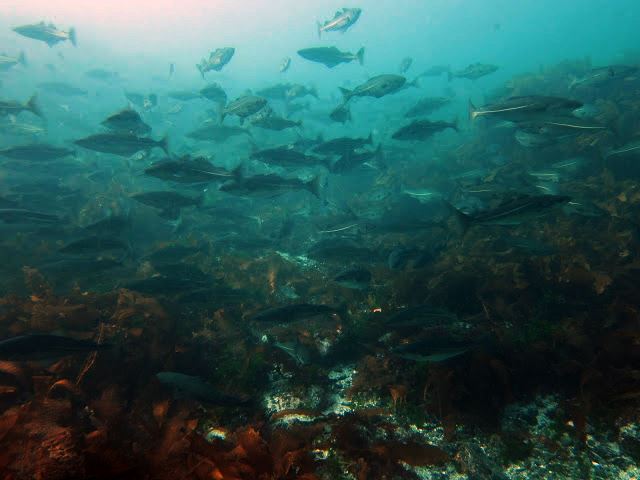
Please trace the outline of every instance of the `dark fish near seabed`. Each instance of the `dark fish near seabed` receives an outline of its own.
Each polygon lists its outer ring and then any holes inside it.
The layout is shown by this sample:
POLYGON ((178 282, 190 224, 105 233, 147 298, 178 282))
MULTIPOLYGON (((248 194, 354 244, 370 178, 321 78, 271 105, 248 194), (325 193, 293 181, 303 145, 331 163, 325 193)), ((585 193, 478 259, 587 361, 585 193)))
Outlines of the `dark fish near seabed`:
POLYGON ((399 74, 403 74, 407 72, 411 66, 414 60, 410 57, 405 57, 401 62, 399 66, 399 74))
POLYGON ((234 173, 219 167, 215 166, 203 158, 193 158, 186 156, 178 160, 167 159, 153 164, 145 170, 145 174, 151 176, 165 180, 178 183, 189 184, 208 183, 212 182, 225 181, 235 177, 234 173))
POLYGON ((575 110, 583 106, 582 102, 575 100, 558 97, 534 95, 522 96, 511 97, 502 102, 484 105, 477 109, 470 100, 468 106, 469 118, 472 120, 480 116, 493 116, 511 121, 525 121, 530 120, 545 114, 570 115, 575 110))
POLYGON ((623 146, 616 149, 610 149, 605 152, 605 158, 608 158, 614 156, 633 155, 640 154, 640 139, 637 139, 630 142, 623 146))
POLYGON ((573 78, 569 85, 569 91, 579 87, 601 87, 614 82, 629 79, 634 79, 638 71, 638 67, 634 66, 616 65, 612 65, 610 66, 595 68, 591 70, 581 78, 573 78))
POLYGON ((10 114, 9 121, 0 124, 0 132, 17 136, 38 136, 45 133, 45 128, 41 126, 30 123, 22 122, 17 121, 16 117, 10 114))
POLYGON ((91 236, 74 241, 67 244, 58 250, 60 253, 71 254, 106 253, 104 252, 122 251, 126 251, 130 250, 130 246, 118 238, 111 236, 91 236))
POLYGON ((77 275, 92 275, 99 274, 112 269, 123 266, 121 262, 117 260, 109 258, 92 258, 78 257, 76 258, 67 258, 50 262, 43 264, 37 266, 38 270, 48 275, 65 280, 72 278, 76 278, 77 275))
POLYGON ((249 130, 238 126, 229 126, 221 125, 211 120, 207 120, 201 127, 187 134, 187 137, 197 140, 210 141, 223 142, 234 136, 245 135, 250 137, 252 136, 249 130))
POLYGON ((367 164, 373 168, 384 168, 383 159, 382 146, 380 143, 375 151, 352 151, 343 153, 335 162, 327 164, 331 173, 340 174, 349 172, 363 165, 367 164), (370 164, 371 160, 374 164, 370 164))
POLYGON ((470 65, 464 69, 456 72, 449 72, 448 75, 449 80, 456 78, 464 78, 472 80, 476 80, 489 74, 493 73, 498 70, 497 66, 489 64, 474 63, 470 65))
POLYGON ((370 286, 372 275, 370 271, 361 267, 349 269, 341 273, 334 278, 334 282, 346 288, 358 290, 364 290, 370 286))
POLYGON ((26 103, 22 103, 15 101, 4 100, 0 100, 0 116, 15 115, 23 111, 28 111, 42 118, 42 114, 36 102, 36 95, 33 95, 26 103))
POLYGON ((315 147, 311 150, 315 153, 328 155, 333 154, 339 155, 351 152, 364 146, 373 144, 372 133, 366 138, 358 138, 342 137, 326 141, 315 147))
POLYGON ((249 397, 232 395, 222 392, 211 384, 207 382, 199 377, 187 375, 178 372, 164 371, 156 374, 156 377, 160 383, 171 389, 177 397, 185 397, 194 399, 202 402, 220 406, 237 406, 246 404, 250 401, 249 397))
POLYGON ((301 320, 319 316, 332 316, 341 314, 341 310, 327 305, 305 304, 295 304, 267 309, 250 316, 250 321, 263 322, 267 322, 290 323, 301 320))
POLYGON ((14 337, 0 341, 0 358, 5 360, 47 358, 71 355, 81 353, 86 353, 98 350, 103 350, 111 348, 112 344, 98 344, 89 340, 78 340, 73 338, 55 335, 45 334, 28 334, 14 337))
POLYGON ((154 264, 181 262, 183 259, 202 253, 206 253, 206 248, 199 246, 177 245, 169 245, 169 246, 161 248, 145 255, 142 259, 149 261, 154 264))
POLYGON ((203 202, 203 197, 194 197, 186 196, 176 192, 170 191, 148 191, 131 195, 131 198, 145 205, 161 210, 160 216, 163 218, 172 219, 177 218, 181 209, 191 206, 200 206, 203 202))
POLYGON ((541 195, 537 196, 527 195, 522 195, 509 199, 505 200, 497 206, 486 210, 471 214, 464 213, 454 207, 452 207, 464 231, 474 225, 517 225, 526 219, 539 217, 545 214, 554 206, 570 201, 570 197, 562 195, 541 195))
POLYGON ((9 224, 56 224, 60 222, 60 218, 57 216, 41 212, 17 208, 0 208, 0 221, 9 224))
POLYGON ((73 46, 77 46, 77 42, 75 29, 73 27, 66 31, 60 30, 51 23, 40 22, 40 23, 25 25, 13 28, 13 31, 23 36, 42 41, 51 47, 60 42, 69 40, 73 46))
POLYGON ((247 95, 230 102, 222 111, 220 116, 221 123, 227 115, 235 115, 240 117, 240 123, 243 124, 245 118, 258 112, 267 105, 267 100, 263 98, 251 95, 247 95))
POLYGON ((74 141, 75 144, 87 149, 103 153, 109 153, 120 156, 129 157, 140 151, 148 151, 156 147, 160 148, 168 154, 168 141, 167 137, 157 141, 146 137, 140 137, 130 133, 105 133, 103 134, 97 134, 81 139, 74 141))
POLYGON ((417 79, 407 84, 406 78, 400 75, 388 74, 384 74, 372 78, 352 90, 340 87, 340 90, 346 104, 352 97, 370 97, 379 98, 396 92, 404 88, 412 86, 417 87, 417 79))
POLYGON ((76 152, 72 150, 61 147, 58 147, 45 144, 29 144, 31 145, 26 145, 10 147, 0 150, 0 156, 3 156, 17 160, 34 161, 47 161, 54 160, 70 156, 75 156, 76 152))
POLYGON ((432 306, 427 304, 404 308, 396 312, 385 321, 386 328, 410 328, 429 327, 446 325, 450 325, 458 320, 455 314, 445 309, 432 306))
POLYGON ((63 82, 43 82, 36 85, 41 89, 47 92, 62 96, 82 96, 87 95, 88 91, 63 82))
POLYGON ((317 22, 318 37, 321 37, 322 32, 335 31, 345 32, 356 23, 362 12, 361 8, 344 8, 337 11, 332 19, 324 22, 317 22))
POLYGON ((205 73, 211 71, 221 71, 223 67, 229 63, 235 52, 235 48, 229 47, 225 47, 223 48, 219 48, 211 52, 208 59, 202 59, 201 63, 196 65, 202 76, 204 78, 205 73))
POLYGON ((138 112, 130 108, 126 108, 111 115, 100 124, 115 132, 122 132, 140 135, 145 135, 151 132, 151 128, 143 121, 138 112))
POLYGON ((304 181, 298 178, 288 178, 273 174, 266 174, 264 175, 256 175, 248 177, 242 177, 221 186, 220 190, 225 192, 239 195, 272 196, 283 194, 287 192, 299 190, 307 190, 320 199, 321 179, 319 175, 308 181, 304 181))
POLYGON ((6 71, 17 65, 27 66, 26 58, 24 52, 21 52, 18 57, 10 57, 4 53, 0 54, 0 71, 6 71))
POLYGON ((419 140, 426 140, 436 133, 449 128, 459 131, 456 122, 451 123, 442 121, 433 122, 428 120, 415 120, 410 124, 403 127, 396 131, 392 136, 393 139, 406 141, 419 140))
POLYGON ((332 68, 342 63, 349 63, 355 60, 357 60, 361 66, 363 64, 365 48, 360 48, 357 53, 344 52, 334 47, 316 47, 312 48, 302 49, 297 52, 299 56, 313 62, 322 64, 330 68, 332 68))
POLYGON ((428 97, 418 101, 413 107, 406 112, 405 117, 410 118, 429 114, 451 103, 451 99, 444 97, 428 97))
POLYGON ((347 104, 341 104, 331 111, 328 117, 335 122, 344 123, 352 120, 351 110, 347 104))

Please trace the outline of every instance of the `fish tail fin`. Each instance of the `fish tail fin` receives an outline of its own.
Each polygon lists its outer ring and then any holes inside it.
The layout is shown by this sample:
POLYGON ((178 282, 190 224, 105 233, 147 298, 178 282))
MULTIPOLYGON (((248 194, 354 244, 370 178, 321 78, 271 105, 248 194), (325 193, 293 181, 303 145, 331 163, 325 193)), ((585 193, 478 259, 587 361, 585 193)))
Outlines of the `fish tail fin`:
POLYGON ((26 57, 24 51, 21 51, 18 57, 18 63, 19 63, 23 66, 27 66, 27 62, 26 57))
POLYGON ((69 30, 68 35, 69 39, 74 47, 77 47, 77 40, 76 31, 74 27, 71 27, 69 30))
POLYGON ((456 132, 460 132, 459 125, 459 119, 456 117, 451 124, 451 128, 453 128, 456 132))
POLYGON ((363 47, 361 48, 360 48, 356 54, 356 57, 360 65, 363 65, 364 63, 364 58, 365 48, 363 47))
POLYGON ((474 120, 479 114, 477 109, 470 99, 468 101, 468 116, 470 121, 474 120))
POLYGON ((366 141, 364 143, 366 144, 373 145, 373 141, 372 132, 370 132, 369 136, 368 136, 366 141))
POLYGON ((319 199, 321 199, 322 179, 321 174, 317 174, 308 184, 309 188, 309 191, 319 199))
POLYGON ((37 96, 35 93, 28 101, 25 106, 27 110, 31 111, 34 114, 42 118, 43 118, 42 112, 41 111, 37 103, 37 96))
POLYGON ((471 225, 471 217, 467 214, 458 209, 449 202, 445 201, 445 203, 453 213, 463 232, 465 235, 471 225))
POLYGON ((345 105, 348 101, 349 101, 352 96, 353 92, 351 90, 341 87, 339 87, 339 89, 343 96, 343 101, 345 105))
POLYGON ((317 26, 317 30, 318 38, 321 38, 322 28, 322 23, 319 21, 316 22, 317 26))
POLYGON ((158 146, 169 156, 170 156, 169 147, 169 141, 168 134, 158 141, 158 146))

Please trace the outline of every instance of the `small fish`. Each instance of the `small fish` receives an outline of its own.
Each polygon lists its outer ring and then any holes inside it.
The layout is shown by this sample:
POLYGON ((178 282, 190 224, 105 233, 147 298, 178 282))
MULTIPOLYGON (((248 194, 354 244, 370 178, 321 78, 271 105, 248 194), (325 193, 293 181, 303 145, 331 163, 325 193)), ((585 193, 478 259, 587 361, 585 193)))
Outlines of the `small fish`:
POLYGON ((256 175, 248 177, 241 177, 231 182, 221 185, 220 190, 225 192, 239 195, 268 196, 274 196, 297 190, 307 190, 318 198, 321 198, 321 178, 319 175, 308 181, 304 181, 298 178, 288 178, 273 174, 267 174, 263 175, 256 175))
POLYGON ((85 71, 85 76, 94 79, 104 81, 115 80, 119 78, 119 74, 115 71, 111 71, 99 68, 95 68, 97 69, 92 69, 86 72, 85 71))
POLYGON ((320 316, 329 316, 340 315, 341 311, 333 307, 325 305, 309 304, 293 304, 280 307, 276 307, 261 311, 251 316, 250 320, 257 322, 265 322, 292 323, 304 319, 320 316))
POLYGON ((21 52, 18 57, 14 58, 9 56, 4 53, 0 54, 0 71, 6 71, 17 65, 27 66, 26 58, 24 52, 21 52))
POLYGON ((235 115, 240 117, 240 123, 243 124, 245 118, 258 112, 267 105, 267 100, 263 98, 251 95, 246 95, 235 100, 230 103, 221 111, 220 119, 221 123, 227 115, 235 115))
POLYGON ((71 242, 58 250, 60 253, 69 254, 79 254, 98 253, 102 254, 106 252, 121 251, 126 251, 130 250, 130 246, 125 243, 121 240, 112 236, 90 236, 71 242))
POLYGON ((223 48, 219 48, 211 52, 208 59, 202 59, 201 63, 196 65, 202 76, 204 78, 206 72, 213 71, 221 71, 224 66, 228 64, 234 55, 236 49, 232 47, 225 47, 223 48))
POLYGON ((328 117, 335 122, 343 123, 343 124, 347 122, 352 120, 351 110, 347 104, 341 104, 331 111, 328 117))
POLYGON ((411 123, 397 130, 392 136, 393 139, 406 141, 421 140, 426 140, 436 133, 444 130, 450 128, 458 131, 457 122, 449 123, 450 122, 439 121, 433 122, 429 120, 416 120, 411 123))
POLYGON ((156 374, 156 377, 161 384, 171 389, 176 397, 188 397, 206 403, 219 406, 226 406, 230 407, 244 405, 250 401, 249 397, 224 393, 209 383, 199 377, 187 375, 178 372, 164 371, 156 374))
POLYGON ((361 138, 341 137, 326 141, 313 148, 313 153, 324 154, 334 154, 339 155, 352 152, 367 145, 373 145, 373 138, 371 133, 367 138, 361 138))
POLYGON ((323 32, 334 31, 339 31, 343 33, 356 23, 362 12, 361 8, 344 8, 337 11, 333 18, 322 23, 321 22, 317 22, 318 37, 320 38, 323 32))
POLYGON ((640 154, 640 139, 636 139, 628 143, 623 146, 616 149, 610 149, 605 152, 605 159, 613 156, 632 155, 640 154))
POLYGON ((405 57, 401 62, 399 66, 399 74, 403 74, 407 72, 411 66, 414 60, 410 57, 405 57))
POLYGON ((169 98, 176 99, 174 100, 188 101, 201 98, 201 94, 190 91, 172 91, 167 94, 169 98))
POLYGON ((284 73, 289 70, 291 63, 291 58, 289 57, 285 57, 281 62, 279 67, 279 71, 280 73, 284 73))
POLYGON ((220 108, 224 107, 227 101, 227 94, 218 83, 211 83, 200 90, 200 95, 205 98, 214 102, 219 105, 220 108))
POLYGON ((379 98, 396 92, 404 88, 412 86, 417 87, 417 79, 410 83, 407 83, 406 78, 400 75, 384 74, 372 78, 352 90, 340 87, 340 90, 346 104, 352 97, 370 97, 379 98))
POLYGON ((251 158, 256 159, 265 163, 283 166, 292 166, 296 167, 307 166, 323 163, 320 158, 308 155, 296 149, 292 143, 288 145, 255 151, 251 154, 251 158))
POLYGON ((156 147, 160 148, 169 154, 168 141, 167 137, 157 141, 150 138, 137 136, 136 134, 126 133, 110 133, 96 134, 74 141, 75 144, 87 149, 103 153, 108 153, 125 157, 130 157, 136 153, 142 151, 148 151, 156 147))
POLYGON ((634 66, 616 65, 609 66, 595 68, 591 70, 581 78, 572 78, 568 88, 571 90, 581 87, 593 87, 598 88, 617 81, 634 78, 638 71, 638 67, 634 66))
POLYGON ((299 56, 313 62, 320 63, 330 68, 332 68, 342 63, 349 63, 356 60, 363 66, 365 48, 360 48, 356 54, 341 51, 335 47, 317 47, 315 48, 309 48, 300 50, 297 52, 299 56))
POLYGON ((364 290, 370 286, 372 275, 370 271, 361 267, 352 268, 345 271, 334 277, 334 282, 346 288, 358 290, 364 290))
POLYGON ((70 97, 71 96, 82 96, 87 95, 88 91, 86 89, 78 88, 63 82, 43 82, 38 84, 38 88, 39 88, 47 92, 62 96, 70 97))
POLYGON ((60 222, 60 218, 57 216, 41 212, 17 208, 0 208, 0 221, 1 221, 7 224, 56 224, 60 222))
POLYGON ((470 65, 464 69, 456 72, 449 72, 448 75, 449 80, 452 80, 454 78, 464 78, 472 80, 476 80, 480 78, 495 72, 499 67, 494 65, 488 64, 475 63, 470 65))
POLYGON ((60 42, 66 41, 70 41, 74 47, 77 46, 77 42, 75 29, 72 26, 68 31, 58 30, 53 23, 47 24, 43 21, 39 23, 26 25, 13 28, 13 31, 23 36, 45 42, 50 48, 60 42))
POLYGON ((340 174, 349 172, 365 164, 373 168, 377 168, 384 167, 382 147, 380 143, 375 151, 364 151, 360 152, 356 151, 347 152, 342 154, 339 159, 332 163, 327 164, 331 173, 340 174))
POLYGON ((147 95, 137 93, 129 92, 125 92, 125 96, 130 102, 139 107, 148 110, 156 106, 158 101, 157 95, 152 93, 147 95))
POLYGON ((2 132, 10 135, 25 136, 30 135, 34 136, 38 136, 44 134, 45 130, 43 127, 29 123, 22 123, 18 122, 15 116, 11 115, 9 118, 9 122, 3 123, 0 124, 0 132, 2 132))
POLYGON ((29 144, 31 145, 26 145, 10 147, 0 150, 0 156, 3 156, 17 160, 34 161, 47 161, 54 160, 70 156, 75 156, 75 151, 61 147, 58 147, 45 144, 29 144))
POLYGON ((198 206, 202 205, 203 197, 193 197, 187 196, 171 191, 150 191, 131 195, 131 198, 145 205, 161 210, 160 217, 172 220, 178 218, 181 209, 192 206, 198 206))
POLYGON ((139 135, 146 135, 151 132, 151 128, 142 120, 138 112, 130 108, 126 108, 111 115, 100 124, 115 132, 124 132, 139 135))
POLYGON ((470 121, 480 116, 494 116, 511 121, 525 121, 534 119, 542 115, 557 114, 565 114, 570 115, 572 111, 583 106, 583 102, 559 97, 533 95, 521 96, 511 97, 502 102, 484 105, 477 109, 470 100, 468 103, 468 109, 470 121))
POLYGON ((110 344, 99 344, 89 340, 77 340, 73 338, 55 335, 45 334, 27 334, 6 339, 0 341, 0 358, 6 360, 27 359, 33 359, 57 357, 108 349, 113 346, 110 344))
POLYGON ((151 176, 172 182, 187 184, 194 184, 215 182, 228 180, 235 177, 234 173, 219 167, 213 165, 203 158, 193 158, 187 156, 177 160, 173 160, 169 159, 154 163, 145 170, 145 174, 151 176))
POLYGON ((451 99, 444 97, 428 97, 420 100, 410 109, 405 113, 405 118, 413 118, 419 116, 427 115, 451 103, 451 99))

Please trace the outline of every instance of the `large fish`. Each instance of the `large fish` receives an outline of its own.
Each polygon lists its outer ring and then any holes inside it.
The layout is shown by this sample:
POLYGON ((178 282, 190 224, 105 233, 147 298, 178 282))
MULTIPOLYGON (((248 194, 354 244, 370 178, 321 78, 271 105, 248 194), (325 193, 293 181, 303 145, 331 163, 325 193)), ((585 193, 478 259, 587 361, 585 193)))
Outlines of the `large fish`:
POLYGON ((23 36, 45 42, 50 47, 67 40, 71 42, 73 46, 77 46, 77 42, 75 29, 73 27, 66 31, 60 30, 51 23, 47 24, 43 21, 39 23, 26 25, 13 28, 13 31, 23 36))
POLYGON ((472 80, 476 80, 484 76, 488 75, 497 71, 499 67, 489 64, 474 63, 462 70, 454 72, 449 72, 448 75, 449 80, 456 78, 464 78, 472 80))
POLYGON ((138 113, 131 108, 126 108, 109 116, 101 124, 114 132, 124 132, 139 135, 145 135, 151 132, 151 128, 143 121, 138 113))
POLYGON ((227 115, 235 115, 240 117, 240 123, 243 124, 245 118, 258 112, 267 105, 267 100, 263 98, 251 95, 246 95, 231 102, 221 111, 220 118, 221 123, 227 115))
POLYGON ((231 126, 221 125, 211 120, 206 120, 202 126, 193 131, 189 132, 186 136, 192 139, 206 141, 223 142, 234 136, 245 135, 251 137, 250 131, 245 128, 237 126, 231 126))
POLYGON ((153 164, 145 170, 145 174, 154 177, 173 182, 187 184, 194 184, 224 181, 234 178, 235 173, 213 165, 203 158, 191 158, 187 156, 177 160, 168 159, 153 164))
POLYGON ((108 133, 96 134, 74 141, 75 144, 87 149, 103 153, 109 153, 120 156, 129 157, 140 151, 148 151, 156 147, 160 148, 169 154, 168 147, 168 139, 166 136, 162 139, 157 141, 150 138, 136 136, 135 134, 126 133, 108 133))
POLYGON ((468 106, 469 117, 471 121, 480 116, 494 116, 505 120, 514 121, 526 121, 544 114, 571 114, 571 112, 583 106, 583 103, 579 101, 558 97, 535 95, 521 96, 511 97, 502 102, 483 105, 477 109, 470 100, 468 106))
POLYGON ((0 54, 0 71, 6 71, 15 66, 19 64, 25 66, 27 65, 26 58, 24 52, 21 52, 18 57, 14 58, 9 56, 4 53, 0 54))
POLYGON ((0 156, 3 156, 17 160, 34 161, 47 161, 59 159, 68 156, 75 156, 75 151, 61 147, 58 147, 45 144, 29 144, 31 145, 26 145, 10 147, 0 150, 0 156))
POLYGON ((361 8, 344 8, 337 11, 333 18, 324 22, 317 22, 318 37, 321 37, 322 32, 335 31, 346 32, 349 28, 355 24, 362 12, 361 8))
POLYGON ((178 372, 164 371, 156 374, 156 377, 161 384, 171 389, 176 396, 188 397, 202 402, 220 406, 235 406, 247 404, 250 399, 245 396, 233 395, 222 392, 211 384, 207 382, 199 377, 187 375, 178 372))
POLYGON ((393 139, 398 140, 410 141, 413 140, 426 140, 434 134, 449 128, 459 131, 456 122, 451 123, 442 121, 437 121, 433 122, 429 120, 424 119, 422 120, 416 120, 409 124, 397 130, 392 136, 393 139))
POLYGON ((69 355, 79 353, 83 353, 110 348, 113 346, 109 344, 98 344, 92 341, 86 340, 77 340, 73 338, 55 335, 45 334, 30 334, 10 338, 0 341, 0 358, 9 360, 20 359, 35 359, 69 355))
POLYGON ((418 87, 417 79, 407 84, 406 77, 392 74, 384 74, 372 78, 352 90, 340 87, 344 100, 344 104, 354 97, 366 97, 364 96, 379 98, 396 92, 404 88, 411 86, 418 87))
POLYGON ((209 59, 202 59, 201 63, 196 65, 202 76, 204 78, 205 73, 209 71, 221 71, 223 67, 229 63, 235 52, 235 48, 231 47, 225 47, 223 48, 219 48, 210 53, 209 59))
POLYGON ((43 82, 38 84, 38 88, 39 88, 47 92, 62 96, 68 96, 66 97, 77 96, 82 96, 87 95, 88 91, 63 82, 57 82, 43 82))
POLYGON ((357 53, 344 52, 334 47, 317 47, 313 48, 302 49, 297 52, 301 57, 313 62, 320 63, 330 68, 332 68, 342 63, 349 63, 357 59, 360 65, 363 65, 364 55, 364 48, 360 48, 357 53))
POLYGON ((219 189, 225 192, 239 195, 256 196, 274 196, 297 190, 307 190, 320 199, 321 181, 321 177, 317 176, 308 181, 304 181, 298 178, 288 178, 273 174, 267 174, 263 175, 256 175, 248 177, 240 177, 233 181, 223 184, 219 189))

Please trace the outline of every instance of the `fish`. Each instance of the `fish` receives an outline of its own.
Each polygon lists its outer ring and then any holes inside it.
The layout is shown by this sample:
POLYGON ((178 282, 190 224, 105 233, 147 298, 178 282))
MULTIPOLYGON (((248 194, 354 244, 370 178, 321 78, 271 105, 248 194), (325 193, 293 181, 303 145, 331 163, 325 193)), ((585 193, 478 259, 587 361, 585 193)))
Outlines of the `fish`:
POLYGON ((335 122, 343 123, 343 124, 347 122, 352 120, 351 110, 347 104, 340 104, 329 113, 329 118, 335 122))
POLYGON ((206 249, 200 246, 194 246, 175 244, 173 244, 166 247, 160 248, 148 254, 144 255, 143 259, 151 262, 154 264, 180 262, 186 258, 202 253, 206 253, 206 249))
POLYGON ((450 325, 458 321, 457 315, 445 309, 426 304, 422 304, 401 309, 397 311, 387 318, 384 323, 385 327, 391 329, 429 327, 450 325))
POLYGON ((467 214, 462 212, 454 207, 452 207, 454 212, 464 231, 474 225, 515 225, 519 224, 526 219, 539 217, 547 213, 552 207, 569 202, 571 198, 565 195, 519 195, 514 197, 503 200, 500 204, 495 207, 472 214, 467 214))
POLYGON ((70 156, 75 156, 75 151, 73 150, 40 143, 35 144, 24 145, 5 148, 0 150, 0 156, 5 156, 5 157, 17 160, 34 161, 47 161, 54 160, 70 156))
POLYGON ((252 126, 275 131, 281 131, 289 128, 300 127, 302 126, 302 120, 295 121, 284 118, 276 115, 272 113, 272 114, 261 117, 250 122, 252 126))
POLYGON ((148 135, 151 131, 151 127, 144 123, 138 112, 131 108, 126 108, 107 117, 101 124, 113 132, 128 133, 138 135, 148 135))
POLYGON ((169 78, 171 78, 175 72, 175 65, 174 63, 170 63, 169 66, 169 78))
POLYGON ((406 57, 400 62, 398 70, 400 74, 403 74, 407 72, 411 66, 414 60, 410 57, 406 57))
POLYGON ((82 96, 87 95, 88 91, 63 82, 43 82, 36 85, 41 89, 47 92, 62 96, 82 96))
POLYGON ((444 97, 427 97, 420 100, 404 114, 405 118, 412 118, 429 114, 444 107, 445 106, 451 103, 451 99, 444 97))
POLYGON ((317 90, 313 87, 307 87, 303 85, 299 84, 294 84, 289 86, 285 92, 284 100, 288 102, 296 99, 305 97, 305 96, 309 95, 317 99, 318 95, 317 90))
POLYGON ((97 69, 92 69, 85 72, 85 76, 94 79, 104 81, 115 80, 119 78, 119 74, 117 72, 104 69, 100 68, 95 68, 97 69))
POLYGON ((568 88, 571 90, 584 87, 598 88, 613 82, 635 78, 633 77, 638 71, 638 67, 634 66, 616 65, 612 65, 610 66, 600 67, 592 69, 583 76, 579 78, 573 77, 570 82, 568 88))
POLYGON ((58 224, 61 220, 58 216, 42 212, 19 208, 0 208, 0 221, 1 221, 7 224, 58 224))
POLYGON ((153 163, 152 165, 145 169, 144 174, 169 181, 186 184, 194 184, 215 182, 228 180, 235 177, 235 173, 215 166, 203 158, 191 158, 189 155, 177 160, 168 159, 163 161, 153 163))
POLYGON ((125 92, 125 97, 132 103, 137 106, 148 110, 153 107, 157 106, 158 99, 156 94, 150 94, 146 95, 138 93, 130 92, 125 92))
POLYGON ((171 91, 167 93, 167 97, 177 100, 183 101, 187 101, 199 99, 203 96, 199 93, 194 92, 187 90, 181 90, 179 91, 171 91))
POLYGON ((254 151, 250 156, 251 158, 270 164, 285 166, 292 166, 296 167, 307 166, 322 163, 322 159, 317 157, 308 155, 296 149, 294 144, 287 144, 287 145, 271 148, 254 151))
POLYGON ((291 63, 291 58, 289 57, 285 57, 281 62, 279 66, 279 71, 280 73, 284 73, 289 70, 291 63))
POLYGON ((337 11, 332 19, 324 22, 317 22, 317 28, 318 36, 320 39, 322 32, 337 31, 344 33, 357 22, 362 12, 361 8, 344 8, 337 11))
POLYGON ((572 111, 583 106, 582 102, 575 100, 550 96, 531 95, 529 96, 519 96, 511 97, 502 102, 484 105, 477 109, 469 99, 468 106, 468 110, 470 121, 480 116, 495 116, 503 119, 517 122, 531 120, 542 115, 555 114, 566 114, 570 115, 572 111))
POLYGON ((271 308, 261 311, 250 316, 249 320, 254 322, 269 323, 292 323, 301 320, 321 316, 329 316, 331 317, 342 314, 342 310, 328 305, 301 303, 303 304, 295 304, 271 308))
POLYGON ((362 138, 340 137, 326 141, 316 146, 312 149, 313 153, 330 155, 331 154, 340 155, 354 151, 367 145, 373 145, 373 138, 371 133, 367 138, 362 138))
POLYGON ((70 41, 74 47, 77 46, 76 30, 72 27, 67 31, 60 30, 52 23, 47 24, 43 21, 38 23, 19 26, 12 29, 15 32, 28 38, 42 41, 50 47, 52 47, 60 42, 66 41, 70 41))
POLYGON ((186 196, 176 192, 170 191, 146 191, 129 196, 136 201, 145 205, 161 210, 160 217, 170 219, 177 219, 181 209, 193 206, 201 206, 204 200, 203 196, 197 197, 186 196))
POLYGON ((440 76, 444 73, 450 74, 451 70, 450 66, 446 65, 435 65, 422 72, 418 77, 433 77, 440 76))
POLYGON ((227 94, 218 83, 211 83, 206 86, 200 90, 200 95, 205 98, 214 102, 219 105, 220 108, 224 107, 227 101, 227 94))
POLYGON ((364 151, 360 152, 355 150, 344 153, 334 162, 328 164, 329 172, 336 174, 340 174, 349 172, 372 161, 373 161, 376 168, 384 167, 383 158, 382 146, 380 143, 374 151, 364 151))
POLYGON ((98 253, 102 254, 106 252, 121 251, 129 251, 132 247, 116 237, 110 236, 98 236, 96 235, 73 241, 60 248, 58 251, 64 254, 79 254, 98 253))
POLYGON ((248 129, 237 126, 229 126, 221 125, 211 120, 206 120, 201 127, 186 134, 186 136, 191 139, 207 141, 223 142, 234 136, 246 135, 250 137, 252 136, 248 129))
POLYGON ((11 135, 18 135, 16 136, 29 135, 38 136, 44 134, 46 130, 42 127, 31 123, 24 123, 18 122, 15 116, 11 115, 9 117, 9 121, 5 123, 0 123, 0 132, 2 132, 11 135))
POLYGON ((196 65, 196 67, 200 72, 203 79, 206 72, 213 71, 221 71, 223 67, 227 65, 235 54, 235 48, 231 47, 226 47, 222 48, 218 48, 214 51, 211 52, 208 59, 202 59, 201 63, 196 65))
POLYGON ((640 154, 640 138, 632 140, 626 144, 618 148, 611 148, 606 150, 604 154, 604 158, 609 158, 613 156, 618 156, 633 155, 640 154))
POLYGON ((421 140, 426 140, 436 133, 444 130, 450 128, 458 132, 457 122, 451 122, 423 120, 414 120, 414 121, 393 133, 392 138, 396 140, 408 141, 421 140))
POLYGON ((532 131, 524 129, 519 129, 514 133, 514 137, 519 144, 527 148, 540 148, 552 145, 556 142, 556 139, 548 134, 537 131, 532 131))
POLYGON ((304 181, 296 177, 292 178, 283 177, 275 174, 265 174, 245 177, 240 177, 230 182, 223 184, 220 188, 221 191, 238 195, 271 196, 279 195, 287 192, 299 190, 307 190, 318 198, 321 198, 321 191, 322 183, 319 175, 308 181, 304 181))
POLYGON ((77 275, 92 275, 101 274, 109 270, 122 266, 121 262, 115 259, 101 257, 96 259, 91 257, 77 256, 79 257, 71 257, 53 261, 43 264, 37 266, 38 270, 50 276, 67 280, 71 277, 75 279, 77 275))
POLYGON ((169 154, 168 139, 166 136, 160 140, 153 140, 152 138, 140 137, 134 134, 133 133, 104 133, 96 134, 74 141, 74 144, 87 149, 103 153, 108 153, 124 157, 130 157, 136 153, 142 151, 148 151, 156 147, 162 149, 167 155, 169 154))
POLYGON ((405 77, 399 75, 389 74, 383 74, 371 78, 364 83, 351 90, 339 86, 345 105, 352 97, 370 97, 379 98, 396 92, 404 88, 412 86, 417 87, 417 79, 408 84, 405 77))
POLYGON ((56 357, 103 350, 110 349, 114 345, 105 343, 100 344, 89 340, 79 340, 69 337, 47 334, 27 334, 0 340, 0 359, 10 360, 23 359, 34 359, 56 357))
POLYGON ((19 56, 14 58, 9 56, 5 53, 0 54, 0 71, 6 71, 17 65, 27 66, 26 56, 25 56, 24 52, 20 52, 19 56))
POLYGON ((185 397, 194 399, 207 404, 230 407, 246 405, 250 401, 250 397, 238 395, 232 395, 221 391, 208 382, 199 377, 170 371, 164 371, 156 374, 155 376, 160 383, 173 391, 174 395, 178 397, 185 397))
POLYGON ((295 361, 297 365, 310 365, 312 360, 313 355, 309 346, 300 341, 297 335, 293 340, 285 341, 281 341, 275 340, 270 343, 275 348, 285 353, 295 361))
POLYGON ((372 275, 370 271, 365 268, 359 267, 351 268, 344 271, 337 275, 333 280, 336 283, 346 288, 358 290, 363 290, 369 287, 372 279, 372 275))
POLYGON ((298 55, 307 60, 317 63, 321 63, 329 68, 333 68, 342 63, 350 63, 356 59, 360 65, 363 65, 365 49, 361 47, 356 54, 341 51, 335 47, 316 47, 298 50, 298 55))
POLYGON ((41 112, 37 103, 37 96, 33 95, 25 104, 16 101, 4 100, 0 100, 0 116, 15 115, 23 111, 28 111, 39 117, 43 117, 42 112, 41 112))
POLYGON ((246 117, 255 114, 267 105, 267 100, 261 97, 250 95, 246 95, 231 102, 221 111, 220 118, 221 123, 227 115, 235 115, 240 117, 240 124, 242 125, 246 117))
POLYGON ((454 72, 448 72, 448 79, 451 80, 454 78, 464 78, 472 80, 476 80, 480 78, 488 75, 497 71, 499 67, 495 65, 478 63, 468 65, 465 69, 454 72))
POLYGON ((286 100, 286 93, 295 85, 287 83, 280 83, 269 87, 263 88, 256 91, 256 95, 266 98, 270 99, 279 100, 286 100))

